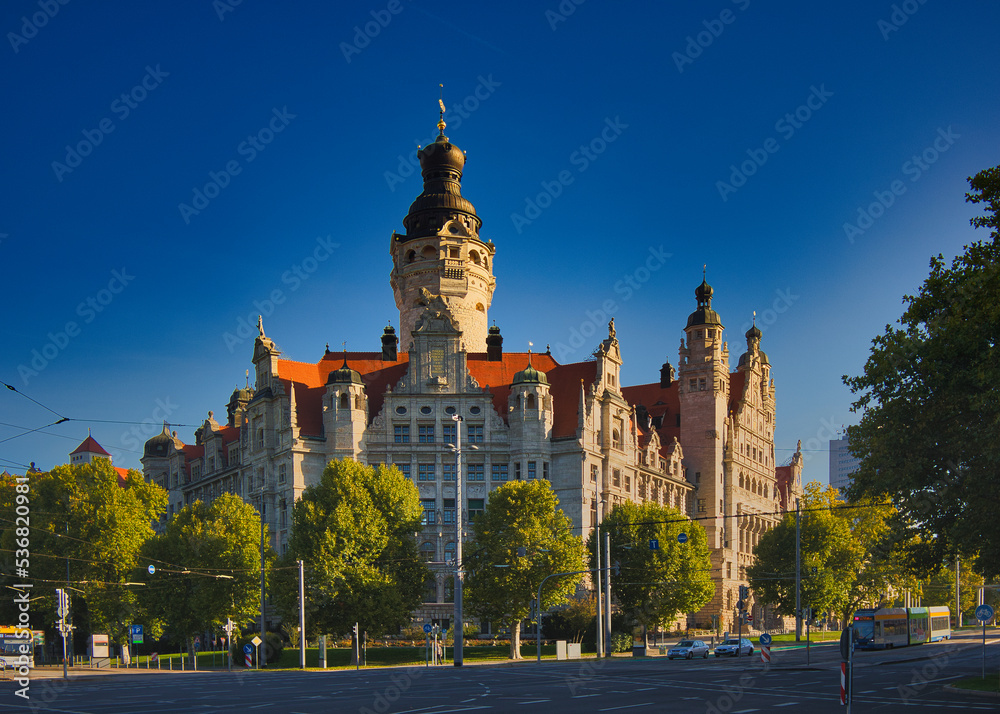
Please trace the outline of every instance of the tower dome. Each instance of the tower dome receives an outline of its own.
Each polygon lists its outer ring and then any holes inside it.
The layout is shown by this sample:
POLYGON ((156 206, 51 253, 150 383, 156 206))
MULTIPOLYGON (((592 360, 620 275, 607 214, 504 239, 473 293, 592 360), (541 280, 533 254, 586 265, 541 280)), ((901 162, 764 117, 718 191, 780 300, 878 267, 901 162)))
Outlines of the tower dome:
POLYGON ((704 278, 703 281, 695 290, 698 308, 689 317, 687 323, 688 328, 698 325, 713 325, 722 326, 721 319, 717 312, 710 307, 714 291, 704 278))
POLYGON ((339 384, 359 384, 363 385, 363 381, 359 372, 349 367, 347 360, 347 355, 345 350, 343 365, 329 374, 326 385, 339 384))

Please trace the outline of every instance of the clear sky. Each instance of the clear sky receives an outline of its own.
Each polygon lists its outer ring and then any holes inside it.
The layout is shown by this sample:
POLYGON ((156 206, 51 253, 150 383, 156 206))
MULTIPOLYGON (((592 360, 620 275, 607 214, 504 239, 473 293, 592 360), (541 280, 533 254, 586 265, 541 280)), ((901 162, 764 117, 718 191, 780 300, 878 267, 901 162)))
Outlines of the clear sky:
POLYGON ((604 304, 611 302, 625 362, 623 383, 655 382, 665 358, 676 365, 679 340, 705 265, 735 365, 755 310, 777 387, 779 463, 790 457, 799 438, 808 450, 805 478, 827 480, 827 439, 857 419, 840 376, 861 371, 872 338, 902 313, 902 295, 917 291, 932 255, 953 256, 978 236, 968 224, 976 208, 963 202, 967 176, 1000 162, 999 5, 985 0, 815 3, 744 0, 680 3, 612 3, 595 0, 487 3, 395 0, 320 2, 205 0, 162 3, 8 0, 0 9, 4 171, 0 173, 0 257, 5 279, 0 379, 70 421, 22 436, 59 418, 18 393, 0 389, 0 469, 61 464, 90 429, 121 466, 138 466, 142 443, 166 418, 187 443, 210 409, 221 422, 229 396, 251 365, 251 328, 263 311, 265 330, 289 358, 316 362, 325 349, 378 350, 383 325, 399 322, 389 283, 389 241, 422 185, 408 158, 436 135, 438 84, 444 85, 449 137, 468 154, 463 189, 484 221, 482 236, 495 242, 497 287, 491 313, 512 352, 550 344, 559 362, 585 360, 605 333, 604 304))

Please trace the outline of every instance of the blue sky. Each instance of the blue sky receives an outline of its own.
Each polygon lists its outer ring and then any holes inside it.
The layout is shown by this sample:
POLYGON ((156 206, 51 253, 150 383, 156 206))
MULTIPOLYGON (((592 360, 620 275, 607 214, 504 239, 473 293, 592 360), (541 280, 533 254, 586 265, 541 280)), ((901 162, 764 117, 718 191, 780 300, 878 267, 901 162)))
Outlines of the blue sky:
POLYGON ((0 81, 5 96, 0 251, 6 287, 0 379, 71 421, 22 436, 59 418, 15 392, 0 390, 0 468, 59 465, 90 429, 121 466, 137 466, 142 442, 165 417, 187 442, 209 409, 224 417, 226 400, 251 364, 247 327, 263 311, 265 329, 289 358, 315 362, 326 346, 376 351, 383 325, 399 321, 389 284, 389 240, 422 184, 408 157, 436 134, 438 84, 443 84, 450 138, 468 153, 463 189, 484 221, 482 235, 495 242, 497 287, 491 312, 511 351, 549 344, 560 361, 585 360, 606 329, 605 303, 612 303, 629 384, 655 381, 665 358, 676 364, 679 340, 705 263, 735 364, 755 309, 777 382, 779 461, 787 459, 801 438, 807 451, 806 478, 827 480, 826 442, 840 425, 856 421, 841 375, 860 372, 873 337, 901 314, 903 295, 917 291, 933 254, 954 255, 979 235, 968 224, 976 208, 963 202, 967 176, 1000 163, 996 29, 1000 8, 991 2, 845 2, 831 5, 753 0, 632 4, 573 0, 492 4, 420 1, 99 3, 11 0, 0 9, 0 81))

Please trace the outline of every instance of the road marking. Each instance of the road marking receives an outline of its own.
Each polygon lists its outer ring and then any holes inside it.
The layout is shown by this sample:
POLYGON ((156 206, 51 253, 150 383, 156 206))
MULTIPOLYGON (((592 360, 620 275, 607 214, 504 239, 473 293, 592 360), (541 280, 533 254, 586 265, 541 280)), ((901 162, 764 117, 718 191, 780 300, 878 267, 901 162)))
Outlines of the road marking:
POLYGON ((633 690, 637 692, 642 691, 651 691, 655 689, 655 687, 647 687, 643 688, 633 690))
POLYGON ((750 709, 739 710, 732 713, 734 714, 750 714, 748 713, 759 711, 758 709, 754 708, 750 709))
POLYGON ((597 711, 611 711, 624 709, 635 708, 639 707, 650 706, 654 704, 653 702, 646 702, 648 703, 643 703, 631 705, 626 705, 601 709, 597 711))
POLYGON ((789 702, 785 702, 776 704, 773 706, 777 707, 780 707, 797 705, 798 703, 799 702, 790 701, 789 702))
POLYGON ((551 702, 551 699, 540 699, 538 700, 525 701, 517 702, 517 704, 522 705, 551 702))
POLYGON ((571 698, 577 699, 575 698, 583 698, 599 696, 599 694, 597 693, 592 693, 594 694, 575 695, 571 698))

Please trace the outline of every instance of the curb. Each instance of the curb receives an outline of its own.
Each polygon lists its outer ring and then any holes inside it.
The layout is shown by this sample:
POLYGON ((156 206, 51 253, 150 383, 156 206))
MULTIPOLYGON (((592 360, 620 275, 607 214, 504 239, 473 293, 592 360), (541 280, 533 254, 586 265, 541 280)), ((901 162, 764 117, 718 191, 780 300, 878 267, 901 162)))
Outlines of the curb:
POLYGON ((952 693, 966 694, 991 698, 1000 699, 1000 692, 993 692, 960 688, 949 684, 942 687, 943 690, 952 693))

